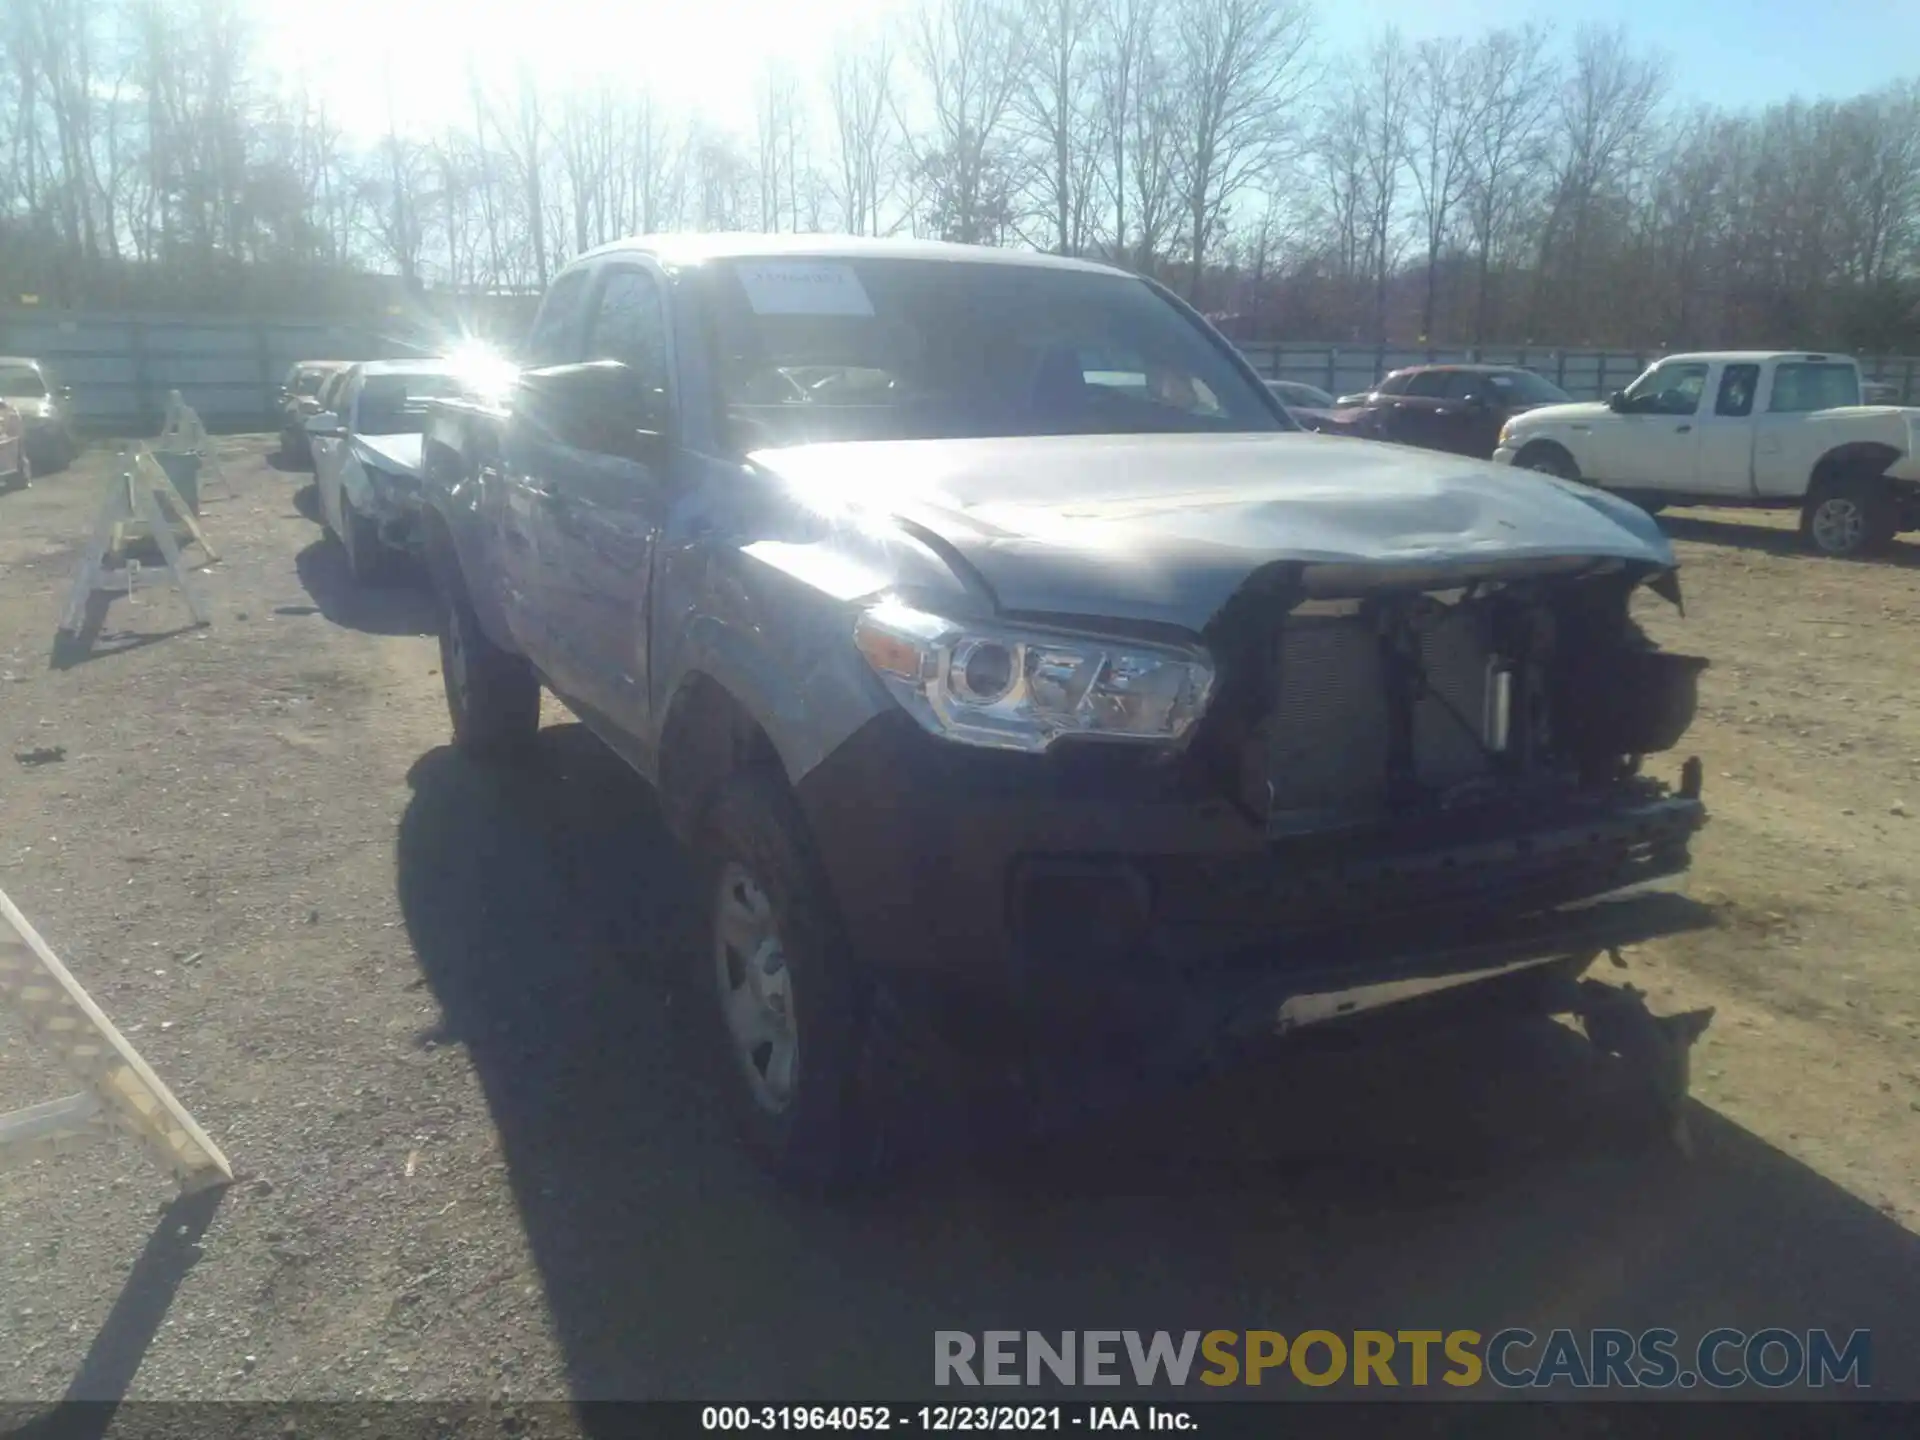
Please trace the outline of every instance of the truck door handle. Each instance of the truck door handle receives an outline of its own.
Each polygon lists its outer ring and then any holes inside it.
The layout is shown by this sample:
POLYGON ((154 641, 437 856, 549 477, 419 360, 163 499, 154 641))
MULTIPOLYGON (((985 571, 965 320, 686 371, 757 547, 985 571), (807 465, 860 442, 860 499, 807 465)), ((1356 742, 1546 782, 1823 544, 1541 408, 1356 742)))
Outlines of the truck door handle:
POLYGON ((1690 423, 1676 426, 1676 433, 1686 433, 1691 431, 1692 427, 1690 423))

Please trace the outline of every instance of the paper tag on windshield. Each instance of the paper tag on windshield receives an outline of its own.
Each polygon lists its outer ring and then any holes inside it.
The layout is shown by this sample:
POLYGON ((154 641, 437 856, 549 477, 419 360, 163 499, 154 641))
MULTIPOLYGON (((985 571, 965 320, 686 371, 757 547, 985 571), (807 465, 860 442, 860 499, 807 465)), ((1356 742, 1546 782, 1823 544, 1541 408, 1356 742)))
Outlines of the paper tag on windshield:
POLYGON ((735 269, 755 314, 871 317, 874 313, 866 292, 850 267, 840 264, 806 261, 790 262, 764 261, 736 264, 735 269))

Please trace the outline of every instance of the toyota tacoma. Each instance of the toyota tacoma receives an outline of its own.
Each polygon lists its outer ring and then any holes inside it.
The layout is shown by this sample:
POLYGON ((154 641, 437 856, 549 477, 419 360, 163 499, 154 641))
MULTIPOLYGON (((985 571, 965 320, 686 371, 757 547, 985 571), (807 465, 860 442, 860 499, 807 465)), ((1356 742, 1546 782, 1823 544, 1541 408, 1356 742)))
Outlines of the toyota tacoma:
POLYGON ((424 544, 441 602, 443 669, 456 746, 493 762, 527 754, 548 689, 657 788, 667 825, 702 859, 708 1022, 752 1150, 781 1177, 820 1185, 857 1176, 932 1112, 899 1105, 904 1093, 950 1095, 988 1074, 1046 1114, 1095 1074, 1148 1083, 1205 1072, 1276 1032, 1429 998, 1583 1016, 1595 1046, 1684 1083, 1684 1042, 1619 989, 1579 977, 1598 955, 1698 923, 1677 884, 1704 816, 1697 760, 1652 774, 1692 721, 1702 660, 1656 648, 1629 616, 1640 590, 1679 602, 1673 550, 1644 511, 1597 490, 1459 458, 1304 433, 1241 356, 1190 307, 1153 281, 1077 260, 940 244, 730 235, 636 239, 584 254, 558 275, 496 396, 434 404, 424 431, 424 544))

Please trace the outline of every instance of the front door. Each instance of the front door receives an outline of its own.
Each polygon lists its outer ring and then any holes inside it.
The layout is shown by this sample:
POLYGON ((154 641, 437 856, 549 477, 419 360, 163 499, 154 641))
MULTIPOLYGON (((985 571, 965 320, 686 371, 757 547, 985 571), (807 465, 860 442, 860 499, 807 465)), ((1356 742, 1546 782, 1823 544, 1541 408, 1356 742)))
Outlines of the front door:
POLYGON ((1435 411, 1433 422, 1433 447, 1452 453, 1483 459, 1491 458, 1497 444, 1498 433, 1507 415, 1505 401, 1487 372, 1461 370, 1447 372, 1447 393, 1435 411))
POLYGON ((531 403, 543 371, 581 360, 592 272, 582 266, 568 271, 555 280, 543 301, 520 358, 526 369, 501 436, 500 454, 473 457, 483 476, 482 494, 499 597, 505 622, 519 650, 532 658, 553 685, 565 689, 564 637, 549 622, 551 596, 546 563, 538 548, 545 519, 543 512, 567 447, 540 406, 531 403))
POLYGON ((1626 391, 1619 414, 1606 428, 1604 454, 1610 458, 1605 475, 1593 477, 1613 486, 1677 492, 1691 489, 1700 432, 1696 420, 1706 388, 1709 364, 1697 361, 1665 361, 1644 374, 1626 391))
POLYGON ((606 716, 629 734, 645 733, 647 718, 647 606, 655 541, 668 506, 673 404, 671 350, 664 279, 638 258, 605 264, 587 330, 586 359, 619 361, 633 373, 642 409, 631 416, 609 417, 552 469, 537 540, 552 602, 551 622, 564 628, 572 697, 606 716))

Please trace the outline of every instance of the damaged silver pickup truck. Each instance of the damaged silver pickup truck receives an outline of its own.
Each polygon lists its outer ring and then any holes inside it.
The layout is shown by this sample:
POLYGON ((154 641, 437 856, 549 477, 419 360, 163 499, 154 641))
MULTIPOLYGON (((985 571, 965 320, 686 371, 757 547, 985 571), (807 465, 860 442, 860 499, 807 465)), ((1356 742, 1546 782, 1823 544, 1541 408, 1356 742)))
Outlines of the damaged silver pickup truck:
POLYGON ((425 436, 426 547, 443 608, 443 669, 457 745, 495 761, 529 752, 546 687, 657 787, 669 826, 703 858, 711 1030, 754 1153, 780 1176, 815 1184, 857 1176, 902 1135, 928 1132, 963 1075, 994 1074, 1046 1115, 1095 1075, 1154 1082, 1207 1070, 1264 1036, 1442 992, 1472 1006, 1581 1015, 1591 1039, 1678 1097, 1700 1016, 1653 1021, 1632 992, 1579 979, 1597 955, 1694 925, 1699 911, 1671 893, 1705 817, 1697 761, 1655 779, 1643 758, 1674 749, 1693 718, 1701 660, 1654 648, 1628 617, 1641 586, 1678 603, 1674 553, 1645 512, 1594 489, 1461 459, 1303 433, 1228 342, 1161 286, 1095 264, 958 246, 728 235, 626 241, 575 260, 550 288, 504 399, 435 405, 425 436))

